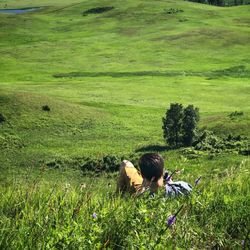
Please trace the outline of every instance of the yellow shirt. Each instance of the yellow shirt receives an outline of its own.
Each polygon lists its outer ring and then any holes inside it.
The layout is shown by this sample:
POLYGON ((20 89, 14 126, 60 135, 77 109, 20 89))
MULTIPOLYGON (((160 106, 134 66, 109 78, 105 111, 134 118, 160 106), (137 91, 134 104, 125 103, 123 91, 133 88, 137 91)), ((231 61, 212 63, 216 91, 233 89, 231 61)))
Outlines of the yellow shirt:
POLYGON ((135 193, 140 191, 142 187, 143 179, 141 175, 137 169, 133 166, 128 166, 124 165, 126 166, 121 166, 117 186, 118 191, 123 192, 135 193))

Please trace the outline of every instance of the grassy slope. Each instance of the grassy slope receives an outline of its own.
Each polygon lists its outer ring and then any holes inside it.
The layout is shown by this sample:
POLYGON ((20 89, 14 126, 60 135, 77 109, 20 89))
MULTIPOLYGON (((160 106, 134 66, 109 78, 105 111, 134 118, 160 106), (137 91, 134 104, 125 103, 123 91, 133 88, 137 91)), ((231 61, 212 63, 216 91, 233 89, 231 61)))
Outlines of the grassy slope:
POLYGON ((92 249, 123 247, 127 249, 169 249, 176 245, 180 249, 209 249, 213 248, 238 249, 249 228, 249 162, 241 156, 227 155, 189 160, 173 151, 169 152, 166 168, 172 170, 176 168, 183 169, 183 175, 179 177, 191 183, 202 174, 201 195, 195 192, 189 200, 182 199, 168 202, 160 198, 153 201, 114 198, 115 177, 83 178, 77 170, 60 171, 46 168, 41 171, 33 167, 42 160, 85 155, 126 154, 141 147, 156 144, 162 144, 161 118, 170 102, 192 103, 201 108, 202 120, 200 126, 210 127, 221 133, 249 134, 250 113, 249 108, 249 6, 222 8, 180 1, 87 1, 73 7, 53 12, 77 1, 27 1, 5 0, 0 6, 9 8, 33 6, 47 6, 40 12, 21 15, 0 14, 0 51, 1 55, 0 72, 0 112, 6 116, 7 122, 0 125, 0 161, 1 165, 0 188, 0 248, 17 249, 31 248, 92 249), (178 219, 175 228, 162 233, 167 217, 184 202, 186 206, 178 219), (100 6, 115 6, 114 10, 103 14, 82 16, 81 11, 100 6), (234 69, 227 71, 227 77, 220 71, 214 75, 213 71, 235 67, 246 66, 243 74, 234 69), (244 112, 244 116, 232 121, 227 115, 236 110, 244 112), (66 74, 75 72, 83 77, 54 78, 53 74, 66 74), (164 15, 164 9, 179 8, 185 11, 172 15, 164 15), (50 113, 43 112, 40 107, 46 103, 52 108, 50 113), (153 245, 161 233, 163 237, 157 248, 153 245), (79 190, 82 182, 87 183, 87 189, 79 190), (91 215, 94 211, 99 215, 95 221, 91 215), (12 168, 19 165, 26 168, 12 168), (111 181, 111 188, 106 184, 111 181))
MULTIPOLYGON (((9 123, 1 125, 1 132, 18 136, 25 146, 23 152, 29 154, 71 155, 117 153, 127 153, 145 145, 162 143, 161 118, 170 102, 192 103, 200 108, 202 116, 201 126, 214 127, 220 133, 249 134, 249 49, 248 6, 222 8, 181 1, 119 1, 113 2, 84 1, 78 5, 73 2, 43 2, 42 6, 46 6, 42 11, 23 15, 0 14, 1 29, 1 63, 0 67, 1 77, 1 112, 6 115, 9 123), (114 10, 102 14, 82 16, 82 11, 98 6, 115 6, 114 10), (244 78, 233 68, 225 78, 220 70, 231 68, 237 66, 245 66, 244 78), (226 115, 236 110, 244 112, 244 117, 232 122, 226 115), (66 74, 77 71, 82 77, 54 78, 54 74, 66 74), (171 8, 183 9, 183 13, 167 14, 164 11, 171 8), (50 114, 42 112, 40 106, 48 103, 52 110, 50 114), (72 7, 61 9, 73 3, 72 7), (216 75, 212 73, 219 70, 216 75)), ((9 8, 14 7, 41 6, 39 1, 25 2, 5 1, 2 6, 7 2, 9 8)))
MULTIPOLYGON (((1 184, 0 191, 0 249, 7 249, 109 249, 173 249, 173 245, 178 249, 241 249, 242 240, 245 240, 250 225, 249 214, 250 201, 249 192, 249 161, 236 159, 232 157, 223 157, 197 164, 192 172, 184 171, 184 175, 177 178, 183 178, 192 184, 199 173, 203 172, 202 181, 195 189, 190 197, 170 200, 166 200, 161 192, 153 199, 149 199, 146 193, 142 198, 126 198, 114 195, 115 187, 115 177, 104 175, 100 178, 84 178, 72 172, 59 172, 52 169, 44 169, 30 168, 16 176, 14 168, 6 175, 0 177, 1 184), (181 205, 185 205, 172 229, 165 230, 167 217, 176 212, 181 205), (92 216, 93 212, 97 214, 96 220, 92 216), (207 174, 204 173, 205 169, 209 170, 207 174)), ((190 167, 191 163, 182 161, 182 166, 186 164, 190 167)), ((249 238, 245 243, 246 249, 249 243, 249 238)))

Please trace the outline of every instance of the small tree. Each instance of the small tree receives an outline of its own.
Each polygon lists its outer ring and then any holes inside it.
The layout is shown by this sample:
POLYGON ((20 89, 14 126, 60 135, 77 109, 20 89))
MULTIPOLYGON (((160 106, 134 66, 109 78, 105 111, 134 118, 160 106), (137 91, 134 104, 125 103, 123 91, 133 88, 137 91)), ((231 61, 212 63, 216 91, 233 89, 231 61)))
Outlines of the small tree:
POLYGON ((196 135, 197 129, 197 124, 199 120, 199 109, 194 107, 193 105, 188 105, 184 110, 183 121, 182 125, 183 137, 183 145, 186 146, 191 146, 196 135))
POLYGON ((197 124, 199 120, 199 109, 194 107, 193 105, 190 105, 185 108, 183 108, 182 104, 175 103, 175 104, 171 103, 169 109, 167 109, 165 117, 163 117, 163 126, 162 126, 164 138, 170 147, 177 148, 183 146, 192 146, 196 133, 197 129, 197 124))
POLYGON ((183 108, 182 104, 175 103, 171 103, 173 104, 170 104, 170 108, 166 111, 166 116, 162 118, 163 122, 163 126, 162 126, 164 138, 171 147, 178 147, 182 145, 182 132, 183 112, 183 108))

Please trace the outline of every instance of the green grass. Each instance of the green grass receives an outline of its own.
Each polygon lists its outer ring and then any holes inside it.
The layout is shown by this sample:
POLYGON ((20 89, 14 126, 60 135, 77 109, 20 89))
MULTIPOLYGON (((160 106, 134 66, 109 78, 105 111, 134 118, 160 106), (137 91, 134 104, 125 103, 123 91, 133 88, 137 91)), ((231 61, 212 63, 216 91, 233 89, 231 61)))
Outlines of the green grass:
MULTIPOLYGON (((249 194, 249 161, 243 160, 228 159, 222 158, 209 163, 205 162, 193 163, 196 167, 210 167, 210 175, 204 173, 201 182, 190 197, 171 200, 164 198, 162 189, 154 199, 145 196, 140 198, 123 197, 114 194, 115 188, 115 176, 102 176, 102 178, 77 178, 77 173, 69 172, 54 175, 54 170, 44 169, 39 172, 35 169, 30 169, 20 173, 18 177, 11 177, 13 169, 6 173, 6 177, 1 186, 0 212, 1 218, 0 249, 111 249, 172 249, 173 245, 179 249, 210 249, 214 248, 227 249, 240 249, 242 240, 246 238, 250 223, 249 218, 250 199, 249 194), (170 229, 166 229, 166 221, 168 217, 176 212, 181 205, 185 207, 178 216, 175 225, 170 229), (225 163, 229 164, 227 170, 223 169, 225 163), (98 214, 96 219, 92 218, 93 213, 98 214), (217 168, 211 164, 217 164, 217 168)), ((184 171, 185 177, 190 183, 194 182, 195 174, 201 170, 195 170, 189 173, 184 171)))
POLYGON ((145 1, 140 0, 114 1, 29 1, 6 0, 0 2, 0 9, 36 7, 43 6, 41 10, 31 13, 17 15, 0 13, 0 112, 6 118, 6 122, 0 123, 0 226, 0 249, 96 249, 100 248, 149 249, 184 248, 205 249, 217 248, 228 249, 238 249, 249 228, 248 212, 249 208, 249 162, 246 157, 235 154, 209 155, 190 160, 177 150, 160 152, 166 160, 166 168, 172 170, 179 168, 184 169, 184 174, 180 178, 193 183, 197 176, 204 176, 201 197, 195 191, 190 199, 166 201, 160 197, 150 203, 147 198, 136 200, 114 196, 116 174, 96 177, 82 176, 75 164, 77 160, 86 157, 100 158, 105 155, 127 156, 134 153, 138 155, 155 145, 162 150, 165 145, 162 134, 162 119, 170 103, 178 102, 184 105, 192 104, 199 108, 201 117, 199 128, 207 128, 222 136, 230 134, 249 136, 250 117, 249 16, 250 5, 224 8, 182 1, 145 1), (175 212, 183 202, 186 206, 174 230, 161 231, 168 215, 175 212), (105 13, 82 15, 84 11, 99 7, 115 7, 105 13), (51 169, 45 165, 58 160, 68 163, 59 169, 51 169), (240 116, 232 119, 229 115, 236 111, 244 113, 240 116), (87 182, 88 190, 80 191, 79 184, 87 182), (162 236, 159 246, 153 246, 161 232, 162 236), (42 105, 49 105, 51 112, 42 111, 42 105), (167 14, 171 8, 184 11, 167 14), (96 222, 91 216, 94 211, 99 215, 96 222), (73 216, 75 210, 81 203, 79 214, 73 216), (71 187, 65 192, 65 183, 70 183, 71 187), (111 182, 111 189, 106 185, 111 182), (45 168, 45 172, 38 169, 45 168))
POLYGON ((21 15, 1 14, 1 45, 0 49, 1 57, 0 71, 1 75, 0 93, 3 98, 1 112, 6 115, 9 123, 1 125, 2 131, 13 134, 21 139, 25 145, 22 150, 28 154, 39 153, 69 155, 98 155, 108 153, 131 153, 139 147, 154 144, 162 144, 161 118, 171 102, 179 102, 185 105, 191 103, 200 108, 201 116, 201 126, 213 128, 219 133, 225 134, 229 133, 249 135, 249 37, 248 16, 249 6, 222 8, 181 1, 159 1, 152 3, 148 1, 131 1, 101 2, 97 1, 69 2, 44 2, 35 1, 22 3, 14 1, 4 1, 1 6, 8 8, 39 6, 45 6, 41 11, 21 15), (92 8, 114 6, 112 10, 99 14, 90 14, 83 16, 82 12, 92 8), (233 111, 244 111, 244 118, 232 122, 227 116, 233 111), (48 103, 52 110, 49 115, 41 111, 40 106, 48 103), (174 14, 167 14, 167 10, 172 8, 184 10, 174 14), (10 102, 4 102, 7 97, 10 102))

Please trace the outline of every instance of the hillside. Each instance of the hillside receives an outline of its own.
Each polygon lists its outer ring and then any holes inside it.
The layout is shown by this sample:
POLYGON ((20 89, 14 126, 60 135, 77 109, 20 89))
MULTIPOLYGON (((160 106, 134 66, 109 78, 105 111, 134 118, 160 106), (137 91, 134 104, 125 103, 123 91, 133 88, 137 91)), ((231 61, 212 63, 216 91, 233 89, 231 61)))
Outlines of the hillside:
POLYGON ((75 0, 35 0, 31 1, 5 0, 0 3, 0 209, 0 249, 153 249, 247 249, 250 244, 250 223, 249 219, 250 197, 249 175, 250 101, 250 26, 249 5, 223 8, 179 0, 128 0, 124 1, 96 0, 79 2, 75 0), (117 171, 121 159, 126 158, 137 164, 139 156, 148 151, 160 152, 165 161, 164 167, 169 173, 178 170, 172 179, 188 181, 194 188, 190 195, 174 199, 165 198, 163 187, 153 199, 146 194, 138 198, 123 196, 115 193, 116 187, 117 171), (169 149, 163 139, 162 118, 171 103, 192 104, 200 110, 199 128, 214 131, 211 140, 219 147, 204 151, 191 148, 169 149), (10 9, 21 8, 23 12, 32 7, 38 7, 22 14, 1 13, 10 9), (168 228, 167 219, 180 210, 175 224, 168 228), (231 138, 231 142, 222 138, 231 138))
POLYGON ((161 119, 170 102, 192 103, 200 108, 202 118, 200 126, 215 128, 218 133, 227 133, 249 135, 249 25, 249 6, 223 8, 182 1, 109 1, 57 2, 45 2, 33 1, 22 3, 18 1, 6 1, 0 4, 2 8, 9 8, 37 6, 44 6, 41 10, 26 14, 0 14, 1 30, 1 63, 0 67, 1 79, 1 113, 6 116, 8 122, 0 124, 2 141, 10 140, 11 135, 21 141, 23 153, 29 155, 80 155, 116 153, 127 154, 141 147, 153 144, 162 144, 161 119), (242 111, 245 115, 236 120, 229 119, 228 115, 235 111, 242 111), (102 13, 88 13, 89 10, 106 6, 114 7, 102 13), (42 111, 41 107, 48 104, 52 110, 49 114, 42 111))

